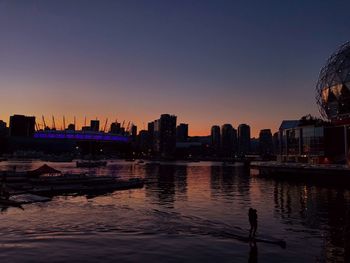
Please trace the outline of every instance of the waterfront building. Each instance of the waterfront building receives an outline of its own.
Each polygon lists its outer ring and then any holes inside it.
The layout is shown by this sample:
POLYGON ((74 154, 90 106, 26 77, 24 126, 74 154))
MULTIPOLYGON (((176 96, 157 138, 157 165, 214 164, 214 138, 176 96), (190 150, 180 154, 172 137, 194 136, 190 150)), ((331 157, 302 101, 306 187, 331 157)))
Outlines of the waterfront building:
POLYGON ((319 119, 308 117, 304 117, 300 120, 296 121, 282 121, 279 131, 280 150, 279 155, 279 160, 285 162, 321 163, 347 163, 349 158, 348 153, 349 145, 349 141, 345 134, 348 134, 349 127, 342 125, 336 125, 330 122, 326 122, 319 119))
POLYGON ((272 134, 270 129, 262 129, 259 134, 259 154, 264 157, 272 156, 274 154, 273 149, 273 147, 272 134))
POLYGON ((273 149, 274 155, 277 155, 279 152, 279 147, 280 149, 279 142, 279 132, 275 132, 273 135, 273 149))
POLYGON ((5 122, 1 120, 0 121, 0 137, 3 137, 7 135, 8 131, 6 122, 5 122))
POLYGON ((240 124, 238 127, 238 155, 243 156, 249 153, 250 151, 251 144, 250 131, 250 126, 246 124, 240 124))
POLYGON ((154 145, 154 121, 150 122, 149 121, 147 129, 148 133, 149 147, 148 152, 149 150, 149 154, 151 154, 154 150, 155 146, 154 145))
POLYGON ((0 130, 6 129, 7 125, 6 127, 6 122, 5 122, 1 120, 0 121, 0 130))
POLYGON ((148 153, 149 148, 150 150, 149 138, 149 134, 147 130, 141 130, 138 135, 137 138, 137 144, 138 148, 140 151, 142 155, 142 156, 146 156, 148 153))
POLYGON ((213 151, 214 156, 218 156, 220 152, 221 139, 220 128, 218 125, 215 125, 211 127, 211 144, 213 151))
POLYGON ((90 127, 91 131, 98 132, 100 127, 100 123, 99 120, 91 120, 90 123, 90 127))
POLYGON ((188 124, 186 124, 182 123, 178 125, 176 129, 176 134, 177 142, 186 142, 188 139, 188 124))
POLYGON ((33 137, 35 129, 35 117, 31 116, 18 115, 17 115, 10 116, 9 134, 10 136, 19 137, 33 137))
POLYGON ((131 136, 133 141, 135 141, 137 136, 137 126, 133 124, 132 123, 131 130, 131 136))
POLYGON ((120 134, 121 132, 121 124, 117 122, 115 122, 111 124, 110 127, 110 133, 115 134, 120 134))
POLYGON ((235 135, 235 131, 233 128, 231 124, 224 124, 221 128, 221 153, 223 157, 234 157, 235 150, 234 148, 235 144, 234 144, 237 137, 237 132, 235 135))
POLYGON ((305 116, 301 119, 296 121, 283 121, 279 130, 279 154, 278 158, 282 161, 295 162, 322 163, 349 163, 349 147, 350 135, 349 136, 350 123, 350 42, 347 42, 334 52, 327 61, 325 66, 321 69, 318 82, 316 88, 316 100, 322 117, 329 120, 325 121, 309 116, 305 116))
POLYGON ((156 153, 162 157, 166 158, 170 158, 174 157, 176 146, 176 121, 177 117, 174 115, 162 114, 160 118, 154 122, 154 149, 156 153))

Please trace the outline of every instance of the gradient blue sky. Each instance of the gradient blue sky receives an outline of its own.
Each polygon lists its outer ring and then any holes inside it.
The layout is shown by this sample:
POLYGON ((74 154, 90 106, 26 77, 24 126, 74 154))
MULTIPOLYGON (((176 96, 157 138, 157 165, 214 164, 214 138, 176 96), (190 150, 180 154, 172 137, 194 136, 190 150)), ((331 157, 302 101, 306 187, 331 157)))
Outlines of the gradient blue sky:
POLYGON ((308 113, 319 115, 315 100, 315 86, 320 69, 330 54, 340 45, 350 39, 350 1, 243 1, 166 0, 84 1, 58 1, 0 0, 0 88, 1 106, 0 119, 7 121, 11 114, 18 113, 50 118, 54 114, 58 120, 63 116, 72 121, 74 115, 82 122, 84 117, 114 120, 129 120, 135 122, 140 128, 163 113, 177 114, 179 122, 190 123, 190 135, 208 135, 211 125, 229 123, 236 127, 242 122, 252 126, 253 136, 262 128, 276 130, 282 120, 298 118, 308 113))

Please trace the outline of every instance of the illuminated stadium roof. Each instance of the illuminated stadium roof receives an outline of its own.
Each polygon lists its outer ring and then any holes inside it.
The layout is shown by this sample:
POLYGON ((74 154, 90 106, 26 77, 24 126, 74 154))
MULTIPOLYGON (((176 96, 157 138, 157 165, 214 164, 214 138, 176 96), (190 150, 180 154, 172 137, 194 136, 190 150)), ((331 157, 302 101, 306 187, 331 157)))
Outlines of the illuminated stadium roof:
POLYGON ((34 133, 34 138, 47 139, 62 139, 81 140, 102 141, 106 141, 125 142, 123 143, 129 142, 129 137, 114 134, 98 132, 73 131, 38 131, 34 133))

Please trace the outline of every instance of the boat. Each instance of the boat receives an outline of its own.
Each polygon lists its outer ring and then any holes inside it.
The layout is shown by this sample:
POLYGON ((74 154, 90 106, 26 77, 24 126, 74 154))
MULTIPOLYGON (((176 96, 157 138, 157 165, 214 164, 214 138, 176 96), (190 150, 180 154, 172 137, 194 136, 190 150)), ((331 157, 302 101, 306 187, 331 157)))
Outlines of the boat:
POLYGON ((17 195, 13 195, 8 198, 0 198, 0 205, 5 206, 21 207, 22 205, 27 204, 35 203, 40 202, 46 202, 51 200, 51 198, 46 197, 37 195, 29 194, 19 194, 17 195))
POLYGON ((98 167, 107 166, 107 161, 103 161, 101 160, 97 161, 93 161, 89 160, 90 161, 78 161, 76 162, 76 166, 80 168, 91 168, 98 167))

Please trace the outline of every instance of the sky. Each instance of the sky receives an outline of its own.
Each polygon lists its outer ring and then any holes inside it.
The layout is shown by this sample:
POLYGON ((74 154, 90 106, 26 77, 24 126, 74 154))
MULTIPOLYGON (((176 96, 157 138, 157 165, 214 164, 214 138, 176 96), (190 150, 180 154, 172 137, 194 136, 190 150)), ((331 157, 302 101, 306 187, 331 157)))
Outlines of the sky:
POLYGON ((43 114, 49 124, 54 114, 57 124, 65 117, 67 124, 76 116, 78 123, 83 124, 84 118, 114 121, 131 121, 141 129, 164 113, 176 114, 179 122, 188 123, 190 135, 208 135, 211 126, 230 123, 235 127, 244 122, 251 126, 253 136, 258 136, 260 129, 269 128, 276 131, 283 119, 297 119, 306 114, 319 115, 315 99, 315 88, 320 70, 330 55, 342 44, 350 40, 349 1, 283 1, 175 0, 147 0, 83 1, 47 0, 40 1, 22 0, 0 0, 0 119, 8 121, 10 115, 16 114, 35 115, 40 122, 43 114))

